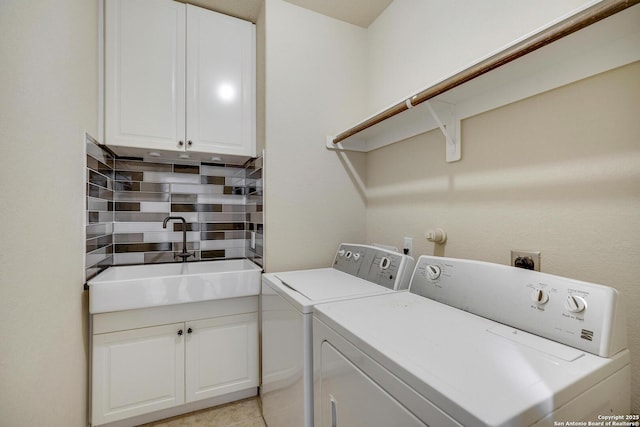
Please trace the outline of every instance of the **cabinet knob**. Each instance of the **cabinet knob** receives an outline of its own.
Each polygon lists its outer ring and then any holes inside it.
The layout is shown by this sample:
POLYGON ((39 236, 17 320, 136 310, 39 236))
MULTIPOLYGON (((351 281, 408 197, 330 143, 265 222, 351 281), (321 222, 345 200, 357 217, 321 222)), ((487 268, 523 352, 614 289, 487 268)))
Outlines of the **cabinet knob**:
POLYGON ((192 328, 188 328, 187 331, 188 334, 191 334, 193 332, 192 328))
POLYGON ((178 144, 180 147, 184 146, 184 141, 180 140, 178 143, 178 144))
POLYGON ((181 329, 177 331, 177 335, 181 336, 182 334, 183 336, 183 330, 181 329))
POLYGON ((192 146, 193 142, 190 140, 188 140, 187 143, 188 146, 192 146))

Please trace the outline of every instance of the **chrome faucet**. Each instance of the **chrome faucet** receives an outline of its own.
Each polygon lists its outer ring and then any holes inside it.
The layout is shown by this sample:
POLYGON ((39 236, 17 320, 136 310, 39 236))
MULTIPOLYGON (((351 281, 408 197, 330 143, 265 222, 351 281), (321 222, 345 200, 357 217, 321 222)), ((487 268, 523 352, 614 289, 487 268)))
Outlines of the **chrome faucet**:
POLYGON ((163 228, 167 229, 167 223, 171 220, 180 220, 183 224, 182 228, 183 236, 183 245, 182 252, 174 254, 178 257, 182 258, 182 262, 186 262, 187 258, 191 256, 196 256, 192 253, 188 253, 186 248, 187 246, 186 231, 187 233, 186 221, 183 217, 177 216, 167 216, 163 221, 163 228))

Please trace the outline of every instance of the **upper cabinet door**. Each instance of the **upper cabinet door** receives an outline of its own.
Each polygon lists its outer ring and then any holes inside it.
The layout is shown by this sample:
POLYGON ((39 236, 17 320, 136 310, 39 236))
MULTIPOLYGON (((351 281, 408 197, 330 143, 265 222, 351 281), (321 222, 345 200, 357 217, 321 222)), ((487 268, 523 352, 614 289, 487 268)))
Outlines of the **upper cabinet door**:
POLYGON ((187 140, 191 142, 186 149, 194 151, 238 155, 255 156, 255 26, 249 22, 193 6, 187 4, 187 140))
POLYGON ((185 5, 169 0, 105 0, 105 141, 108 145, 171 150, 185 150, 179 144, 185 137, 185 5))

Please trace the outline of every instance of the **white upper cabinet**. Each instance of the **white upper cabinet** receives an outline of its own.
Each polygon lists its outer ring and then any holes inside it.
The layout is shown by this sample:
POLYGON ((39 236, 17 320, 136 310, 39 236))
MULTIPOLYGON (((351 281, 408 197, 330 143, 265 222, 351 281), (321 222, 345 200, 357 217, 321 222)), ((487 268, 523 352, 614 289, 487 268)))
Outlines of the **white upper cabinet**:
POLYGON ((105 74, 104 83, 105 115, 105 143, 113 148, 116 153, 135 154, 137 148, 143 156, 145 151, 186 151, 255 157, 255 29, 252 23, 204 9, 170 0, 105 0, 105 74))
POLYGON ((173 150, 178 149, 178 141, 185 139, 185 5, 176 2, 163 0, 107 0, 106 4, 105 63, 105 140, 108 145, 173 150))
POLYGON ((248 22, 193 6, 187 4, 187 141, 192 141, 192 150, 204 152, 219 152, 242 155, 246 154, 255 155, 255 143, 254 128, 255 106, 254 25, 248 22))

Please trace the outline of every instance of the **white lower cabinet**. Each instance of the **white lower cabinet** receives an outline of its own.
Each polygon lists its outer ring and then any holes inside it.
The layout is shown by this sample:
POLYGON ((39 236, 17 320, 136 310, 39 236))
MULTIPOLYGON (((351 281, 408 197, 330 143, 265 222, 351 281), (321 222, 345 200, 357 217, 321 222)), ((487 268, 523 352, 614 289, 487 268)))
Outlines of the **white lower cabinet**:
MULTIPOLYGON (((252 312, 225 316, 101 333, 96 333, 95 322, 92 338, 92 426, 100 425, 174 407, 204 399, 212 398, 257 387, 258 383, 258 312, 252 312)), ((117 321, 110 319, 102 324, 114 323, 116 329, 126 327, 127 321, 119 321, 117 316, 113 316, 117 321)), ((125 316, 134 317, 129 312, 125 316)))
POLYGON ((221 395, 241 390, 258 384, 258 361, 252 356, 258 354, 257 323, 257 313, 209 319, 187 323, 187 331, 193 331, 187 334, 186 357, 186 401, 189 402, 221 395))
POLYGON ((97 425, 167 408, 184 403, 184 338, 176 333, 185 325, 180 323, 97 335, 93 339, 93 424, 97 425))

